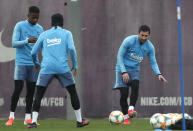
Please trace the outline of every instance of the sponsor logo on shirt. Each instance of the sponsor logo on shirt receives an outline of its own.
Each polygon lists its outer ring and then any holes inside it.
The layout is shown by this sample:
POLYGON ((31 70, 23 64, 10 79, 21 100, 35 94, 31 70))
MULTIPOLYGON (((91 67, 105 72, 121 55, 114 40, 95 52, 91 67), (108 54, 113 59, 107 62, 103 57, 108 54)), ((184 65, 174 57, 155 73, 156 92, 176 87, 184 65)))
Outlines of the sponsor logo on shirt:
POLYGON ((62 42, 61 38, 57 38, 59 39, 55 38, 53 39, 47 39, 48 46, 47 44, 48 48, 50 46, 58 45, 61 44, 61 40, 62 42))
POLYGON ((136 61, 140 63, 143 59, 144 58, 136 55, 133 54, 135 53, 131 53, 130 55, 130 59, 136 61))

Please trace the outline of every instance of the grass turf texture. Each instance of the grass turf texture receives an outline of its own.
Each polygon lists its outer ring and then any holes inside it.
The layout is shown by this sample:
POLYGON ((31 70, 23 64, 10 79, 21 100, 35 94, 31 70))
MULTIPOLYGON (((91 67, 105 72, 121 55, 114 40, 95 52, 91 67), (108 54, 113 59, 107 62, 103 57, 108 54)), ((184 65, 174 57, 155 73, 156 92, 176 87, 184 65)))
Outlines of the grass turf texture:
POLYGON ((38 131, 76 131, 76 130, 81 131, 144 131, 149 130, 153 131, 153 130, 149 123, 149 120, 145 119, 136 119, 132 120, 130 125, 122 125, 124 124, 118 125, 111 125, 108 120, 96 119, 91 119, 89 125, 81 128, 77 128, 76 126, 76 122, 71 120, 60 120, 56 119, 58 120, 41 120, 37 121, 42 125, 39 126, 35 129, 29 129, 25 126, 23 124, 23 120, 17 120, 15 121, 13 126, 9 127, 6 127, 5 124, 6 120, 0 120, 0 131, 27 131, 31 130, 38 131))

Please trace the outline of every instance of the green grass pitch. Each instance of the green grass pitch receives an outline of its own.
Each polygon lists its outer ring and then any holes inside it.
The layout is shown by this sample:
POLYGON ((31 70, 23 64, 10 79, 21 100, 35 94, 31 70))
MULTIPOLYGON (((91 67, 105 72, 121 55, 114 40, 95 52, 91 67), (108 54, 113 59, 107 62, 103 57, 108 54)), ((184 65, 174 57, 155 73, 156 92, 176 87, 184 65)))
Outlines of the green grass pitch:
POLYGON ((0 120, 0 131, 33 131, 31 130, 38 131, 147 131, 145 130, 153 131, 152 127, 150 126, 149 121, 148 119, 134 119, 132 120, 130 125, 122 125, 124 124, 118 125, 111 125, 108 120, 100 119, 90 119, 90 123, 89 125, 82 128, 76 128, 76 122, 72 120, 60 120, 56 119, 58 120, 41 120, 37 121, 42 125, 39 126, 35 129, 27 129, 27 127, 23 125, 23 120, 17 120, 15 121, 13 126, 9 127, 6 127, 5 124, 6 120, 0 120))

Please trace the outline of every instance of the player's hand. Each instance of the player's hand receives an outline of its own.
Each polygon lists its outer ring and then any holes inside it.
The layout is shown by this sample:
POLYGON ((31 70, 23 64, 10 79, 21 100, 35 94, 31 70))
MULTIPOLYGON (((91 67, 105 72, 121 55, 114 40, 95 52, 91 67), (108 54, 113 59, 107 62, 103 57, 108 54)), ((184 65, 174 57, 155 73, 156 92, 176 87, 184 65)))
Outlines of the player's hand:
POLYGON ((71 69, 72 72, 75 77, 77 73, 77 69, 71 69))
POLYGON ((123 80, 123 82, 128 83, 130 78, 129 79, 129 74, 128 73, 124 73, 122 74, 123 80))
POLYGON ((158 79, 164 83, 165 84, 169 82, 162 76, 162 75, 158 75, 158 79))
POLYGON ((29 38, 28 41, 29 45, 31 43, 36 43, 37 39, 38 38, 29 38))

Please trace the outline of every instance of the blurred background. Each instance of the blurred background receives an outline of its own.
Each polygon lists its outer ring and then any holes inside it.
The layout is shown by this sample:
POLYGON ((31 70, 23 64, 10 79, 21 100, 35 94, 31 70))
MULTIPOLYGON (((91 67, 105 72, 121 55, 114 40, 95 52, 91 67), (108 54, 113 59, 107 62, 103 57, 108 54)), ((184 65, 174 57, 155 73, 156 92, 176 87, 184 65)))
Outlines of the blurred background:
MULTIPOLYGON (((14 67, 15 49, 11 47, 11 39, 14 26, 19 21, 27 19, 28 7, 34 5, 40 7, 40 13, 39 24, 43 26, 45 30, 49 29, 51 24, 51 15, 55 13, 61 13, 64 17, 64 27, 72 32, 74 39, 78 57, 78 65, 79 63, 78 75, 76 78, 76 85, 81 102, 81 108, 84 116, 91 118, 106 118, 112 110, 120 110, 119 101, 119 92, 112 90, 115 79, 115 69, 117 52, 124 38, 130 35, 137 34, 138 27, 143 24, 149 25, 151 29, 151 35, 150 39, 155 47, 157 60, 160 70, 169 82, 166 86, 162 84, 152 70, 147 57, 141 64, 141 74, 139 98, 136 106, 136 110, 139 118, 147 118, 156 113, 181 113, 180 85, 178 35, 178 30, 176 8, 176 0, 86 0, 0 0, 0 90, 0 119, 8 119, 11 96, 14 88, 14 79, 13 81, 14 67)), ((193 19, 192 15, 193 9, 193 0, 185 0, 181 2, 182 28, 182 35, 184 86, 184 90, 186 113, 193 115, 192 105, 193 89, 193 50, 193 36, 193 19)), ((62 89, 58 81, 54 80, 50 85, 42 101, 42 106, 39 119, 56 118, 74 119, 74 113, 71 106, 69 97, 64 88, 62 89)), ((25 96, 26 92, 25 87, 19 99, 16 115, 17 118, 23 118, 25 111, 25 96)))

